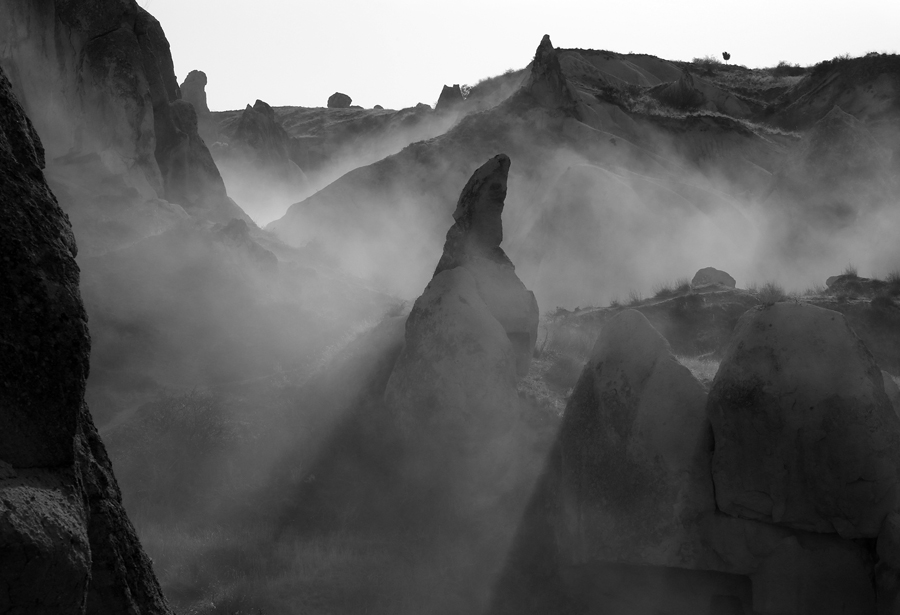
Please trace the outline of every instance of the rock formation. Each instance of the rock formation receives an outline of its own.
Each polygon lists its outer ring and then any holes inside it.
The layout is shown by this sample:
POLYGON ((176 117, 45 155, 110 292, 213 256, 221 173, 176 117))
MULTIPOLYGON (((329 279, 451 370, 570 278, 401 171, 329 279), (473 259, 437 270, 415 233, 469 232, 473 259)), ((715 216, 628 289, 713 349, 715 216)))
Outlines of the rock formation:
POLYGON ((753 309, 742 317, 710 392, 708 410, 715 438, 713 469, 718 507, 728 514, 813 532, 836 533, 844 538, 876 537, 887 514, 896 504, 900 478, 900 422, 884 391, 882 375, 871 355, 839 313, 808 305, 781 303, 753 309))
POLYGON ((198 117, 203 118, 210 114, 210 110, 207 103, 207 98, 205 88, 208 82, 206 74, 201 71, 196 70, 189 72, 181 86, 182 99, 192 104, 197 112, 198 117))
POLYGON ((452 87, 444 85, 438 100, 435 106, 435 111, 444 112, 452 110, 465 102, 459 84, 454 84, 452 87))
POLYGON ((4 0, 0 5, 4 18, 0 28, 0 61, 47 148, 49 180, 91 252, 103 250, 179 223, 185 210, 197 218, 224 221, 245 215, 227 196, 218 170, 198 133, 197 116, 192 105, 181 99, 169 47, 159 22, 132 0, 100 0, 86 4, 62 1, 31 3, 4 0), (113 218, 116 236, 97 228, 97 221, 113 218), (97 178, 89 184, 98 194, 87 194, 79 186, 86 177, 97 178), (103 210, 98 201, 118 202, 116 210, 103 210))
POLYGON ((352 99, 348 95, 338 92, 336 92, 328 98, 327 104, 327 108, 342 109, 351 107, 352 99))
POLYGON ((730 288, 736 288, 736 283, 735 279, 725 272, 711 267, 707 267, 697 271, 691 282, 691 287, 694 288, 711 285, 718 285, 730 288))
POLYGON ((170 613, 152 568, 125 513, 109 459, 84 402, 90 343, 79 288, 79 271, 74 259, 77 250, 69 223, 43 178, 44 152, 38 135, 12 94, 10 84, 0 70, 0 259, 0 342, 4 349, 0 357, 0 554, 0 613, 170 613))
POLYGON ((253 106, 247 105, 239 117, 230 122, 223 122, 218 128, 221 138, 228 143, 217 143, 212 151, 232 194, 247 205, 248 210, 257 217, 272 217, 271 211, 283 211, 286 206, 305 197, 309 191, 309 183, 304 172, 292 159, 292 140, 277 121, 275 110, 263 101, 257 100, 253 106))
POLYGON ((557 51, 553 46, 549 36, 545 34, 536 51, 532 64, 531 74, 524 87, 540 105, 553 109, 558 109, 573 115, 577 113, 577 106, 576 99, 563 73, 557 51))
POLYGON ((512 265, 499 246, 502 236, 501 218, 510 163, 506 155, 498 155, 476 170, 461 194, 440 262, 430 283, 414 305, 406 323, 405 343, 387 385, 385 400, 402 439, 410 445, 417 463, 411 464, 428 481, 448 480, 447 496, 465 515, 503 497, 504 492, 514 488, 515 456, 510 449, 519 414, 516 374, 526 371, 536 336, 538 312, 534 297, 517 278, 512 265))
POLYGON ((197 115, 199 132, 205 143, 209 146, 216 142, 218 135, 215 121, 208 106, 205 88, 208 82, 207 76, 203 71, 194 70, 189 73, 180 87, 182 99, 193 106, 197 115))
POLYGON ((559 496, 561 504, 558 532, 562 557, 571 564, 596 561, 646 565, 692 567, 701 548, 700 517, 714 510, 713 484, 709 474, 711 438, 705 410, 706 394, 701 384, 674 357, 667 342, 638 311, 625 310, 606 322, 569 402, 559 437, 561 456, 559 496))
POLYGON ((474 277, 482 297, 492 314, 503 327, 515 351, 517 370, 521 377, 527 372, 536 339, 539 314, 535 298, 514 273, 515 268, 500 246, 503 239, 502 215, 507 189, 507 177, 511 160, 501 154, 485 164, 474 173, 462 192, 453 216, 456 222, 448 232, 442 255, 435 271, 435 276, 446 270, 464 266, 474 277))

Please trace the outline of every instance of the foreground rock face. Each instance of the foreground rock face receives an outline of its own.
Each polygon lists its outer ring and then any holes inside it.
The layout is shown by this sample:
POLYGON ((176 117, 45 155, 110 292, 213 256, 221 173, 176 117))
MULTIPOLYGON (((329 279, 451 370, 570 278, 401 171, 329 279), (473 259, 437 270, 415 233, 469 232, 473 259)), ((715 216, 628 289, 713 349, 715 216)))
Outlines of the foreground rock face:
POLYGON ((705 411, 706 395, 702 385, 673 357, 669 345, 641 313, 628 309, 607 321, 568 404, 561 433, 560 522, 561 549, 570 563, 605 562, 691 567, 700 548, 699 527, 701 515, 715 510, 712 482, 709 473, 711 439, 705 411))
POLYGON ((85 315, 78 288, 79 272, 74 260, 76 247, 69 223, 43 179, 44 152, 36 132, 11 93, 10 84, 0 70, 0 259, 0 342, 5 350, 0 357, 0 589, 0 613, 21 613, 170 613, 149 562, 123 509, 111 465, 83 400, 90 346, 85 315))
POLYGON ((448 233, 444 252, 432 280, 413 307, 406 324, 405 343, 389 381, 384 397, 403 439, 422 453, 418 468, 429 481, 450 474, 448 488, 453 501, 467 508, 479 508, 503 495, 503 489, 515 487, 508 479, 515 456, 511 454, 511 431, 518 419, 517 366, 526 369, 536 335, 538 312, 534 297, 515 276, 514 268, 499 246, 503 234, 500 219, 505 197, 509 158, 500 154, 475 172, 461 194, 454 217, 457 221, 448 233))
POLYGON ((781 303, 752 310, 742 317, 710 391, 708 410, 715 437, 713 472, 719 509, 729 514, 814 532, 835 533, 847 538, 876 537, 886 514, 894 507, 899 480, 900 423, 885 393, 881 373, 869 352, 838 313, 808 305, 781 303))

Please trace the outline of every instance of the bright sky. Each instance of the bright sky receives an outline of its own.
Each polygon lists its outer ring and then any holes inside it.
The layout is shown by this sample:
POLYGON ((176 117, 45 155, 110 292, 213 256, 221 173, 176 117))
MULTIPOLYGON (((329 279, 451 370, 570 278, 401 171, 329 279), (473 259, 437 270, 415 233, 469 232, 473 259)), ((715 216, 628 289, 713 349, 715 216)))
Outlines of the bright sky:
POLYGON ((845 53, 860 55, 870 51, 899 52, 900 0, 755 0, 748 2, 701 0, 542 1, 466 0, 427 2, 420 0, 344 1, 244 0, 137 0, 161 22, 171 46, 179 83, 191 69, 203 70, 208 76, 207 97, 211 110, 239 109, 259 98, 273 105, 323 106, 336 90, 350 95, 356 105, 396 108, 436 102, 443 84, 468 83, 528 64, 544 33, 549 34, 554 45, 651 54, 680 61, 730 51, 732 62, 752 67, 776 65, 779 59, 807 65, 845 53))

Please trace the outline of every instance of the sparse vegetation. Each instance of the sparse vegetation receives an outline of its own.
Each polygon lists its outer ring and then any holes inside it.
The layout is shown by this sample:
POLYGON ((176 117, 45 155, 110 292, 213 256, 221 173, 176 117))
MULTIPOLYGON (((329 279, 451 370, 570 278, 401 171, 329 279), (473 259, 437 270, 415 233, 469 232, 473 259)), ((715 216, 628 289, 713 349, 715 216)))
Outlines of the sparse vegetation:
POLYGON ((640 304, 644 300, 642 294, 638 291, 633 289, 629 291, 627 306, 635 306, 640 304))
POLYGON ((848 263, 841 275, 854 277, 858 277, 858 270, 856 266, 851 263, 848 263))
POLYGON ((751 294, 755 295, 760 302, 764 304, 769 304, 784 301, 790 298, 783 287, 774 281, 765 282, 760 288, 756 282, 748 286, 748 290, 751 294))
POLYGON ((691 289, 689 278, 680 278, 671 283, 661 283, 656 285, 653 290, 654 294, 654 298, 663 299, 686 293, 691 289))
POLYGON ((795 76, 805 75, 808 69, 799 65, 798 63, 791 63, 781 60, 775 67, 770 70, 775 77, 795 76))

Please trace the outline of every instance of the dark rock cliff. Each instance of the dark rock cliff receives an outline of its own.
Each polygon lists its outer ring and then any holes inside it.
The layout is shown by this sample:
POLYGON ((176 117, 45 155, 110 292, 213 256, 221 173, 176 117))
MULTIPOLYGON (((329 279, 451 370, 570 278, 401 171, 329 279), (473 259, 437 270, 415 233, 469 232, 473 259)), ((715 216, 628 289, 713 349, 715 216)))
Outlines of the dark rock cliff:
POLYGON ((0 323, 0 497, 0 613, 170 613, 151 566, 126 515, 108 457, 83 400, 89 365, 90 340, 79 290, 79 269, 75 262, 76 247, 70 224, 43 178, 44 152, 33 126, 14 97, 6 77, 0 72, 0 323))

